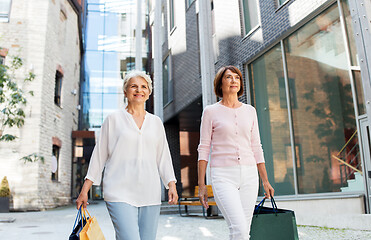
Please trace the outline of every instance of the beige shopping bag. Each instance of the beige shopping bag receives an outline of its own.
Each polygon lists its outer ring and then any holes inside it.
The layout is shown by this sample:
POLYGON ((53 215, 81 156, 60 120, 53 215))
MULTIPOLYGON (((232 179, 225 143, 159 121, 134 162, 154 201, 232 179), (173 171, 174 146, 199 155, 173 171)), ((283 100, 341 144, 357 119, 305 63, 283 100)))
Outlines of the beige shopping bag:
POLYGON ((79 235, 80 240, 105 240, 105 238, 101 229, 95 216, 91 217, 90 213, 85 209, 82 208, 82 213, 87 221, 86 225, 84 227, 81 231, 79 235), (89 216, 89 218, 87 218, 86 212, 89 216))

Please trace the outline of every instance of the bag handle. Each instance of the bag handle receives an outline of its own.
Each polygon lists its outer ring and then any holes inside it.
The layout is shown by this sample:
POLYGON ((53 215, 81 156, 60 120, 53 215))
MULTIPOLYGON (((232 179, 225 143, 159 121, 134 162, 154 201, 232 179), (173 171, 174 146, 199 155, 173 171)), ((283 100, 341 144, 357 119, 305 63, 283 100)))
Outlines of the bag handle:
MULTIPOLYGON (((260 203, 259 203, 255 209, 256 211, 257 209, 257 214, 259 214, 265 202, 266 198, 263 198, 260 203)), ((271 198, 271 202, 273 211, 274 209, 275 215, 277 215, 277 209, 278 209, 274 199, 272 195, 271 198)))
POLYGON ((84 218, 87 222, 88 218, 86 214, 87 213, 88 213, 90 220, 91 218, 91 216, 87 209, 86 209, 81 206, 83 216, 86 218, 84 218))
POLYGON ((82 222, 81 215, 81 207, 78 211, 75 221, 73 227, 72 231, 74 231, 74 230, 76 226, 76 224, 80 216, 80 218, 82 222))

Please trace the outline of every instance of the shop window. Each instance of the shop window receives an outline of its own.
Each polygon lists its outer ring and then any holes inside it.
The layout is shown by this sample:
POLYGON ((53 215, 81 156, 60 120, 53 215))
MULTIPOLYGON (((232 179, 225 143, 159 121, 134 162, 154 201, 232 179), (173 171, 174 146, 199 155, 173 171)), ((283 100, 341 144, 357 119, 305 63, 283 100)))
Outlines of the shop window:
POLYGON ((63 75, 60 71, 57 70, 56 72, 55 79, 55 90, 54 103, 59 106, 61 106, 61 98, 63 75))
POLYGON ((53 145, 53 149, 51 167, 51 180, 56 181, 58 181, 59 165, 59 159, 60 151, 60 147, 56 145, 53 145))
POLYGON ((256 0, 241 0, 243 16, 243 19, 242 24, 243 22, 244 35, 246 35, 254 29, 259 25, 258 6, 258 1, 256 0))
MULTIPOLYGON (((290 135, 290 128, 287 108, 280 107, 287 102, 284 80, 282 77, 282 68, 283 64, 281 44, 277 44, 275 47, 256 60, 249 64, 249 75, 251 94, 251 101, 257 111, 261 140, 264 151, 264 154, 267 167, 267 172, 270 182, 274 188, 277 195, 281 195, 294 194, 295 192, 294 186, 295 186, 293 171, 293 161, 291 152, 290 135)), ((261 185, 259 194, 263 196, 264 190, 261 185)))
POLYGON ((0 0, 0 22, 9 22, 9 18, 10 14, 11 6, 12 1, 10 0, 0 0))
MULTIPOLYGON (((350 140, 354 141, 353 146, 357 145, 357 139, 351 137, 357 129, 352 90, 349 72, 348 58, 346 53, 344 41, 338 41, 333 39, 344 39, 338 5, 334 4, 329 8, 284 40, 285 52, 288 72, 295 76, 296 98, 298 102, 297 107, 292 109, 291 113, 293 124, 293 131, 295 139, 301 143, 302 161, 302 169, 298 178, 298 193, 303 194, 333 192, 341 192, 342 184, 347 181, 342 178, 343 161, 362 170, 358 149, 346 153, 347 157, 339 156, 340 150, 349 151, 345 147, 350 140), (350 157, 353 153, 355 157, 350 157)), ((351 179, 355 175, 348 175, 347 180, 351 179)), ((292 102, 294 96, 289 96, 292 102)))

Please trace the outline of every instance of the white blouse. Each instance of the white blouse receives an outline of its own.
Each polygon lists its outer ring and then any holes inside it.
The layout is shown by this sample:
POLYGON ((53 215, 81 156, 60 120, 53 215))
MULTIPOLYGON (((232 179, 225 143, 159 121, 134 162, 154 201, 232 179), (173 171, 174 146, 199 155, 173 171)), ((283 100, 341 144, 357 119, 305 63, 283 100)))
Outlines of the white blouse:
POLYGON ((123 109, 110 114, 105 120, 101 128, 99 139, 93 151, 89 166, 88 172, 85 178, 93 181, 93 185, 100 185, 102 176, 102 172, 104 168, 103 187, 105 201, 114 202, 124 202, 137 207, 161 204, 161 179, 167 189, 170 181, 176 181, 172 164, 171 156, 166 138, 164 126, 160 118, 147 112, 141 129, 139 129, 130 113, 123 109))

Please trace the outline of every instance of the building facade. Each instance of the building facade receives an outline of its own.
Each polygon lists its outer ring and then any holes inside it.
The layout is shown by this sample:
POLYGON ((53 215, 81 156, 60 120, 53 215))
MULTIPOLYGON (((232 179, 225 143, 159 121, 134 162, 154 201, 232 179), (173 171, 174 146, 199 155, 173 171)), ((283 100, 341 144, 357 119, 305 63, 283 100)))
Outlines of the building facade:
MULTIPOLYGON (((83 64, 83 69, 84 81, 81 82, 80 95, 81 108, 79 126, 79 131, 73 132, 73 145, 74 149, 72 173, 72 198, 77 198, 81 189, 88 168, 91 155, 102 124, 107 115, 125 106, 123 90, 123 79, 127 71, 136 69, 149 73, 150 63, 152 62, 146 59, 150 59, 150 34, 148 26, 148 17, 149 1, 145 0, 138 1, 126 0, 86 0, 87 12, 86 24, 83 29, 84 37, 86 43, 84 51, 83 64)), ((100 186, 93 186, 90 197, 96 199, 100 199, 104 197, 100 186)), ((151 112, 149 105, 146 109, 151 112)))
MULTIPOLYGON (((371 57, 369 42, 371 9, 368 2, 349 0, 327 0, 315 1, 293 0, 235 0, 231 1, 213 0, 209 1, 189 0, 185 1, 164 0, 156 1, 162 13, 161 25, 163 30, 152 33, 161 35, 162 55, 154 60, 162 63, 162 81, 155 81, 155 85, 163 90, 161 104, 166 128, 173 133, 168 135, 170 145, 179 145, 179 149, 172 152, 179 175, 179 187, 184 195, 191 193, 197 183, 197 149, 201 114, 204 107, 218 101, 213 94, 213 77, 220 66, 235 65, 244 73, 245 94, 239 100, 254 106, 257 110, 260 132, 269 179, 276 192, 276 198, 280 206, 295 209, 300 220, 308 209, 313 209, 313 214, 329 214, 333 213, 352 214, 370 213, 371 171, 369 132, 370 65, 371 57)), ((307 217, 305 224, 314 224, 307 217)), ((150 22, 155 26, 156 18, 150 22)), ((261 187, 260 196, 264 195, 261 187)))
POLYGON ((26 116, 24 126, 20 128, 16 127, 4 130, 19 137, 12 142, 0 142, 0 176, 7 176, 10 185, 11 195, 11 208, 16 211, 23 210, 39 210, 67 204, 71 202, 72 140, 72 131, 77 130, 79 117, 79 97, 80 65, 83 46, 83 41, 80 29, 83 22, 82 16, 84 3, 80 0, 53 0, 49 1, 39 0, 32 1, 22 0, 1 0, 0 47, 8 50, 3 64, 9 63, 14 55, 23 59, 24 64, 16 73, 17 82, 21 84, 22 76, 32 71, 36 76, 34 81, 30 82, 24 89, 25 92, 32 91, 34 96, 27 96, 28 103, 25 109, 26 116), (34 153, 44 157, 44 164, 40 161, 23 163, 21 157, 34 153))

